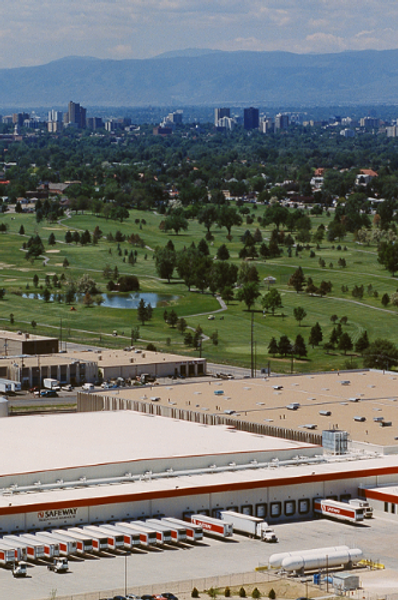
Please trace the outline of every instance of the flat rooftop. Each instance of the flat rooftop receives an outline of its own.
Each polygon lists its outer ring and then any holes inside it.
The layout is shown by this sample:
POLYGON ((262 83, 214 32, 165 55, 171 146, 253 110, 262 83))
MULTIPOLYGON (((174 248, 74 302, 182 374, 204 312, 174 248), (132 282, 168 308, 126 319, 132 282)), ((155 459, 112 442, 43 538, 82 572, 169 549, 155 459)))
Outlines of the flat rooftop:
POLYGON ((206 362, 206 358, 190 357, 181 355, 136 349, 127 347, 125 350, 106 350, 106 349, 94 351, 89 350, 85 351, 78 351, 68 352, 64 355, 72 359, 93 362, 99 362, 103 366, 107 367, 114 366, 119 366, 125 364, 135 364, 140 365, 160 363, 181 363, 185 364, 189 362, 206 362))
POLYGON ((20 342, 28 340, 31 341, 39 341, 57 339, 54 337, 44 336, 28 333, 22 333, 12 332, 5 330, 0 330, 0 339, 6 339, 14 341, 20 341, 20 342))
MULTIPOLYGON (((66 469, 94 466, 102 468, 107 465, 140 463, 181 459, 177 466, 184 468, 187 463, 192 464, 194 459, 203 460, 207 467, 217 457, 222 457, 227 465, 231 455, 236 462, 246 463, 254 455, 288 452, 312 454, 319 451, 319 447, 283 439, 236 431, 224 426, 213 427, 128 411, 32 416, 0 419, 0 439, 5 450, 0 465, 0 477, 38 473, 66 469)), ((142 473, 138 465, 135 470, 142 473)))
POLYGON ((107 390, 104 395, 152 403, 155 396, 157 404, 199 412, 229 416, 234 419, 263 424, 267 423, 291 429, 319 431, 333 429, 347 430, 352 440, 385 447, 398 447, 398 373, 365 370, 352 372, 339 372, 251 379, 201 382, 133 389, 107 390), (296 410, 289 410, 286 406, 296 402, 301 406, 296 410))

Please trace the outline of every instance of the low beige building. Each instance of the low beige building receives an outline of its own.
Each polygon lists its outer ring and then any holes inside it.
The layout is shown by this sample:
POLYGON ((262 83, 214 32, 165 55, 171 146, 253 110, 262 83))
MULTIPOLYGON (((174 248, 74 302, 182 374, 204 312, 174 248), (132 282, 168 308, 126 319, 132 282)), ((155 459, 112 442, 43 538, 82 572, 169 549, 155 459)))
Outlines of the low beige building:
POLYGON ((6 357, 27 354, 31 355, 42 354, 58 353, 59 347, 57 338, 54 338, 27 333, 17 332, 12 332, 4 330, 0 330, 0 356, 6 357))

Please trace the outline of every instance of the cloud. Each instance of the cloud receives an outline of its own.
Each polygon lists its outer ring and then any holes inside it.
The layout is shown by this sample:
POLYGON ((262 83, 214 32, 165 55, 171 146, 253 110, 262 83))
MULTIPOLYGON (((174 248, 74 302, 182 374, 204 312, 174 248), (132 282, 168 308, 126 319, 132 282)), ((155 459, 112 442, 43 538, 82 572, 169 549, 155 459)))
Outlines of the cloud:
POLYGON ((67 0, 17 0, 2 0, 0 4, 0 55, 3 67, 38 64, 72 54, 96 56, 100 58, 145 58, 165 51, 190 47, 232 50, 240 49, 263 50, 287 50, 295 52, 334 52, 348 49, 397 48, 398 1, 394 0, 249 0, 67 0))

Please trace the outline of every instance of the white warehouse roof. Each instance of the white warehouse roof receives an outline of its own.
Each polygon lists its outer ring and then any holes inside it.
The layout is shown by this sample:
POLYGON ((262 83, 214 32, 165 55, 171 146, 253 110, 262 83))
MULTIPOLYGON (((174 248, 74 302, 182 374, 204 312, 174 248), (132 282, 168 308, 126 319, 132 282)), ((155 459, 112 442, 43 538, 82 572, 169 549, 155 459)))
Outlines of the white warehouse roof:
MULTIPOLYGON (((232 430, 225 427, 212 427, 128 411, 31 416, 0 420, 0 437, 5 450, 0 466, 0 488, 11 484, 3 479, 24 477, 24 483, 31 481, 46 472, 77 469, 86 475, 89 467, 99 471, 102 475, 108 466, 121 465, 123 474, 127 469, 142 473, 142 464, 173 463, 173 467, 186 468, 208 466, 216 456, 224 457, 225 464, 232 460, 246 463, 251 458, 267 453, 267 460, 271 460, 270 454, 289 457, 298 454, 313 455, 319 448, 308 444, 232 430)), ((47 481, 54 481, 55 474, 47 481)))

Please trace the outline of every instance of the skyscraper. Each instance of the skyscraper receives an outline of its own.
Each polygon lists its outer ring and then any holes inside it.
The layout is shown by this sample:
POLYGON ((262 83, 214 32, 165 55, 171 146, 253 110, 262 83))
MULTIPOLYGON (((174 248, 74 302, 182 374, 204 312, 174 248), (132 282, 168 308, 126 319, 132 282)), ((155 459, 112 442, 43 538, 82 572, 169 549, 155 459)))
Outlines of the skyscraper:
POLYGON ((257 129, 259 126, 259 109, 258 109, 252 107, 245 109, 244 110, 244 129, 247 130, 257 129))
POLYGON ((220 119, 224 118, 225 117, 230 118, 230 108, 215 108, 214 114, 215 116, 214 121, 216 128, 217 126, 218 128, 220 119))
POLYGON ((86 127, 86 108, 81 107, 79 103, 75 103, 71 100, 68 105, 68 124, 76 127, 82 129, 86 127))

